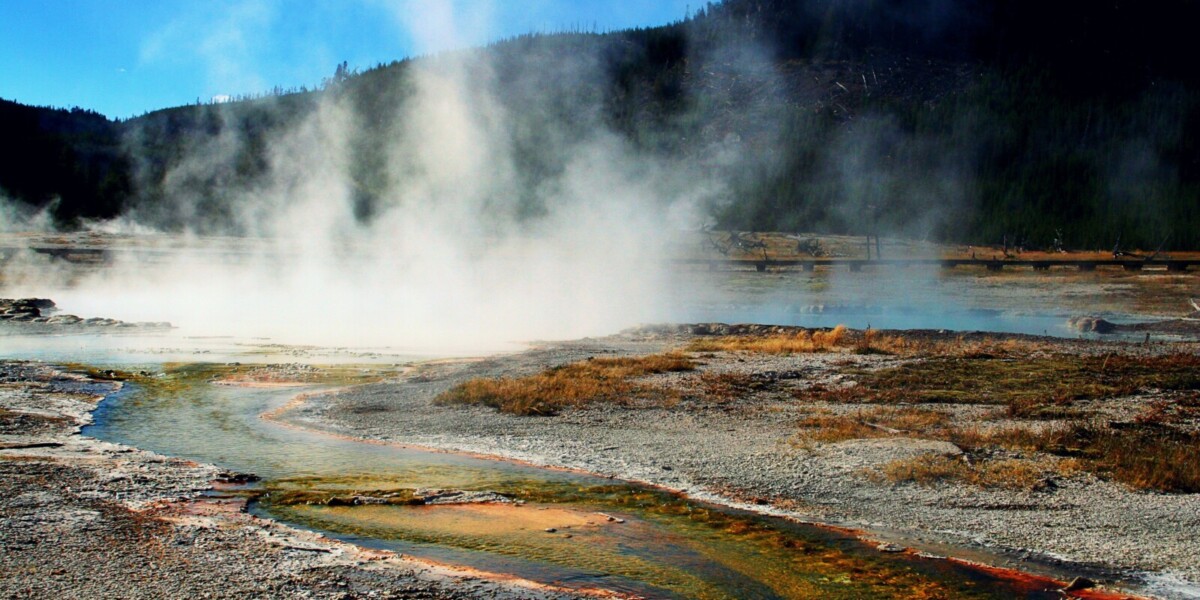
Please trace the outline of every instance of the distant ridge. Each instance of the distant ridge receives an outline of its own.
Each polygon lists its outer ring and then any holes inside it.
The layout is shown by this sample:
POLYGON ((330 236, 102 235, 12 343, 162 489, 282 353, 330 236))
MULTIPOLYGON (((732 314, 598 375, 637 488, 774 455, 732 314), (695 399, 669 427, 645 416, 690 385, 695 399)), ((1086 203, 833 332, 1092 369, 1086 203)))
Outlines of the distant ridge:
MULTIPOLYGON (((1190 49, 1199 3, 1183 0, 1108 5, 1072 0, 1049 5, 1025 0, 861 0, 731 0, 703 7, 683 22, 605 34, 575 33, 521 36, 475 50, 498 72, 497 100, 517 115, 526 137, 511 140, 535 215, 538 181, 562 167, 544 145, 552 124, 556 135, 603 125, 648 154, 711 167, 730 183, 728 193, 710 206, 714 223, 724 228, 855 233, 871 228, 949 241, 1085 247, 1200 248, 1200 91, 1190 49), (594 56, 599 66, 581 81, 562 57, 594 56), (543 112, 525 114, 535 91, 543 112), (721 152, 741 159, 717 164, 721 152), (598 105, 599 115, 579 112, 598 105)), ((318 89, 227 103, 169 108, 117 123, 90 111, 35 108, 0 100, 0 129, 6 133, 0 157, 0 193, 31 207, 50 207, 56 220, 68 226, 82 218, 109 218, 137 206, 170 228, 184 217, 171 209, 166 179, 181 157, 231 134, 240 140, 226 162, 185 182, 201 199, 192 206, 218 228, 228 225, 236 190, 250 188, 271 169, 264 152, 270 141, 311 114, 324 96, 344 98, 353 108, 361 133, 351 146, 356 205, 367 220, 388 181, 385 146, 411 88, 409 59, 358 72, 343 66, 318 89)))

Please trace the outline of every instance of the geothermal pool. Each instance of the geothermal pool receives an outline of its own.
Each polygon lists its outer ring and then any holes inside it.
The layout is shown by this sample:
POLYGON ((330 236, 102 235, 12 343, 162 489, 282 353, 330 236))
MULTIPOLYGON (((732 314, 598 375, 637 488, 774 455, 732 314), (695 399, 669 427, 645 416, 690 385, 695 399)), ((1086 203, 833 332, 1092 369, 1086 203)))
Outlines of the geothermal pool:
POLYGON ((1014 578, 951 561, 881 551, 844 531, 795 523, 698 502, 678 494, 587 475, 531 467, 513 463, 354 441, 289 427, 260 417, 302 393, 318 392, 322 387, 248 387, 214 383, 230 366, 194 363, 171 366, 152 363, 123 366, 145 374, 102 402, 86 435, 263 476, 257 490, 264 493, 251 510, 292 524, 366 546, 393 550, 422 558, 574 588, 605 588, 651 597, 724 598, 848 598, 877 597, 1058 598, 1046 580, 1014 578), (496 492, 520 502, 498 504, 333 506, 308 501, 342 495, 403 496, 423 488, 496 492))

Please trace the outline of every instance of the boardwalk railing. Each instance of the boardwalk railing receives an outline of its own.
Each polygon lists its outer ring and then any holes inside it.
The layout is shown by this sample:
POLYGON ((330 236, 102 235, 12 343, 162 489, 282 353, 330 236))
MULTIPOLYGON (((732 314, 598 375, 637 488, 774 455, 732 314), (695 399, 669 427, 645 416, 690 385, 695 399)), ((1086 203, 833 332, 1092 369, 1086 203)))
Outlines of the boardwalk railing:
MULTIPOLYGON (((752 268, 761 272, 770 269, 800 269, 813 272, 816 268, 845 268, 853 272, 861 271, 864 267, 881 268, 901 268, 917 266, 950 268, 963 267, 982 267, 992 271, 1000 271, 1007 267, 1047 270, 1053 267, 1075 268, 1081 271, 1093 271, 1099 267, 1119 267, 1129 271, 1139 271, 1145 268, 1165 268, 1169 272, 1187 272, 1191 266, 1200 266, 1200 260, 1160 258, 1150 259, 1095 259, 1063 258, 1021 259, 925 258, 899 259, 813 258, 779 259, 745 258, 684 258, 670 260, 671 264, 707 267, 711 269, 722 268, 752 268)), ((169 255, 180 251, 176 249, 132 248, 126 249, 78 248, 53 246, 22 248, 0 247, 0 259, 5 259, 25 250, 73 261, 106 262, 116 254, 144 255, 149 257, 169 255)), ((232 257, 245 256, 245 252, 237 250, 223 252, 210 249, 203 254, 232 257)))
POLYGON ((814 271, 817 267, 830 268, 847 268, 851 271, 860 271, 864 267, 898 267, 922 266, 947 268, 966 267, 982 267, 992 271, 1000 271, 1007 267, 1023 267, 1046 271, 1052 267, 1063 267, 1076 268, 1081 271, 1093 271, 1098 267, 1120 267, 1129 271, 1138 271, 1148 267, 1165 267, 1168 272, 1185 272, 1192 266, 1200 266, 1200 260, 1154 259, 1007 259, 1003 260, 962 258, 940 259, 862 259, 840 258, 786 259, 674 259, 673 264, 703 266, 711 268, 725 267, 742 268, 753 268, 760 272, 773 268, 799 268, 805 271, 814 271))

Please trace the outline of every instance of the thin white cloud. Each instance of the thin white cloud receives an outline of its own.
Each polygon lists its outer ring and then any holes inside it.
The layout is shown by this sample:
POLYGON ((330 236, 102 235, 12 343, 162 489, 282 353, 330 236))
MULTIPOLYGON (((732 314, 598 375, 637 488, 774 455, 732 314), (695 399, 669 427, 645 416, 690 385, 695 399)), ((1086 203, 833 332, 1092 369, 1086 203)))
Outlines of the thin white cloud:
POLYGON ((145 38, 139 48, 139 66, 162 66, 178 68, 194 65, 203 70, 208 88, 255 92, 269 87, 258 71, 258 62, 255 57, 267 50, 263 46, 270 43, 269 31, 278 14, 278 6, 276 0, 243 0, 238 2, 198 4, 145 38))

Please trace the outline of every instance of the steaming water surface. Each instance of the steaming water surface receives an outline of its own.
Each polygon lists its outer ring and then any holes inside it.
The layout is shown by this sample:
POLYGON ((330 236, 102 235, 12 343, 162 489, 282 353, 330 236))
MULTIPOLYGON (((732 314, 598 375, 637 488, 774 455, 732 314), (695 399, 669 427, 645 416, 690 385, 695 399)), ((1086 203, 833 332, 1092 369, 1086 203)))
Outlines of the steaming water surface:
MULTIPOLYGON (((1117 282, 1102 275, 1082 279, 1064 271, 1041 276, 1022 273, 995 275, 965 269, 948 273, 938 268, 913 267, 907 268, 871 267, 857 273, 828 269, 815 272, 694 271, 677 273, 671 287, 677 309, 669 320, 680 322, 756 323, 829 328, 841 324, 854 329, 922 329, 967 332, 1011 333, 1057 337, 1118 339, 1122 335, 1083 333, 1068 325, 1069 318, 1084 315, 1101 317, 1115 324, 1154 321, 1164 317, 1127 312, 1138 293, 1139 282, 1117 282)), ((1144 332, 1128 336, 1140 340, 1144 332)))

